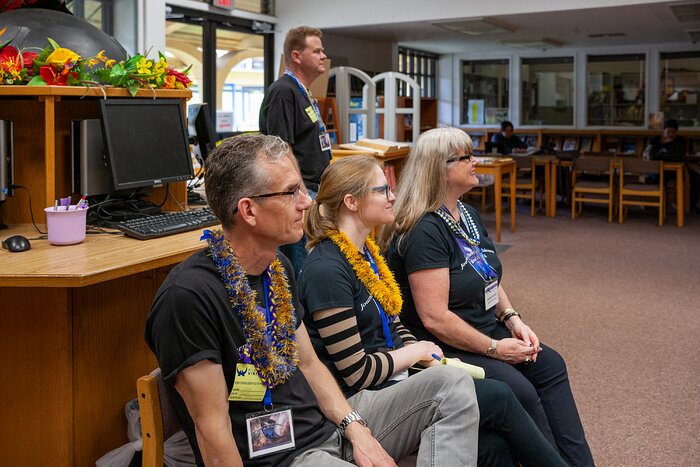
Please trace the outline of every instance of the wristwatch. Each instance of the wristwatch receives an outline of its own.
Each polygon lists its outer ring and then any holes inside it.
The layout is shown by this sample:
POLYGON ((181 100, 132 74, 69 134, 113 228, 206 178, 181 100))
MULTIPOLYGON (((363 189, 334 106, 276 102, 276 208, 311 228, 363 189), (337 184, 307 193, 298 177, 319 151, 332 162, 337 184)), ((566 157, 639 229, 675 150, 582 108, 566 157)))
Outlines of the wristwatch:
POLYGON ((495 339, 491 339, 491 343, 490 347, 486 350, 486 355, 492 358, 496 357, 497 346, 497 342, 495 339))
POLYGON ((341 435, 345 436, 345 431, 350 424, 354 422, 358 422, 367 428, 367 424, 360 414, 356 411, 352 411, 346 416, 340 422, 338 427, 340 431, 341 435))

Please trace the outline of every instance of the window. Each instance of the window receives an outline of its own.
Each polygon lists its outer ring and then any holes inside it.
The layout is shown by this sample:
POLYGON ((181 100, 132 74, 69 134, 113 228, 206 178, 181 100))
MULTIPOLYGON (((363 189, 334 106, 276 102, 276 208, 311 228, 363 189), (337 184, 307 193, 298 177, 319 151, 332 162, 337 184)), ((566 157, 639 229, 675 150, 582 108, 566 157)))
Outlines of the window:
POLYGON ((681 52, 679 53, 660 53, 660 111, 664 113, 664 118, 672 118, 678 120, 680 126, 691 127, 700 127, 700 52, 681 52))
POLYGON ((574 72, 574 62, 573 57, 562 57, 558 58, 523 58, 521 62, 521 124, 532 125, 573 125, 573 118, 574 86, 573 82, 574 72))
POLYGON ((259 110, 263 99, 265 83, 272 78, 272 60, 267 56, 272 47, 272 35, 263 35, 253 31, 251 21, 234 17, 188 10, 174 6, 166 23, 166 55, 174 67, 182 67, 192 64, 190 76, 194 83, 191 89, 193 95, 189 103, 205 102, 210 104, 211 120, 217 132, 224 135, 258 129, 259 110))
POLYGON ((496 124, 509 119, 509 63, 508 59, 497 60, 462 61, 462 87, 463 91, 461 113, 461 124, 496 124))
MULTIPOLYGON (((232 1, 234 9, 255 13, 271 15, 274 15, 274 0, 234 0, 232 1)), ((211 4, 211 0, 196 0, 205 3, 211 4)))
MULTIPOLYGON (((421 97, 428 98, 434 98, 436 95, 436 68, 438 55, 431 53, 403 47, 399 47, 398 56, 399 58, 398 71, 407 75, 417 81, 421 88, 421 97)), ((411 97, 412 90, 403 82, 399 82, 399 96, 411 97)))
POLYGON ((73 0, 66 3, 68 9, 77 17, 84 19, 114 38, 131 54, 136 54, 137 38, 136 30, 137 4, 136 0, 73 0))
POLYGON ((588 103, 587 124, 594 126, 643 126, 645 117, 645 54, 635 54, 633 55, 610 55, 606 56, 588 55, 587 60, 587 89, 588 103))

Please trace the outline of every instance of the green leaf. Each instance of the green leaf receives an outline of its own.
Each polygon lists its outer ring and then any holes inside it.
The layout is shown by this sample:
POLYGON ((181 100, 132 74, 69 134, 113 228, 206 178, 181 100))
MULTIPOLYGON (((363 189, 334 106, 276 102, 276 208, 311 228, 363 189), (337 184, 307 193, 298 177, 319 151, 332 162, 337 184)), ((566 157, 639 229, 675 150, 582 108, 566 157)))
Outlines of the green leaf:
POLYGON ((61 47, 52 39, 50 38, 47 38, 48 42, 49 42, 55 51, 57 49, 61 47))
POLYGON ((130 84, 131 85, 126 86, 127 90, 128 90, 132 97, 135 97, 139 89, 139 85, 135 81, 130 84))
POLYGON ((0 51, 2 51, 11 41, 12 43, 12 39, 10 39, 0 45, 0 51))
POLYGON ((36 74, 27 84, 27 86, 43 86, 47 85, 47 84, 41 76, 37 75, 36 74))
POLYGON ((138 54, 128 59, 124 64, 124 68, 127 69, 131 69, 131 68, 135 69, 138 62, 143 58, 145 58, 140 54, 138 54))

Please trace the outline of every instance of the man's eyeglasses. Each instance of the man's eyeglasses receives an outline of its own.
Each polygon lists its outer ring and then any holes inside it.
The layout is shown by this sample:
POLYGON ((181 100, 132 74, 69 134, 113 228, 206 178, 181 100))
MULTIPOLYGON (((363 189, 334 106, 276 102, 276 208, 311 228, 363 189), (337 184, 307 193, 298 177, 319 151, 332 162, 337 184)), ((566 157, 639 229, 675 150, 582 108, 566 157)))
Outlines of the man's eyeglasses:
POLYGON ((389 200, 391 191, 391 188, 389 184, 386 184, 381 186, 371 187, 370 190, 374 192, 380 192, 378 193, 384 192, 385 196, 386 196, 387 200, 389 200))
POLYGON ((471 161, 473 154, 467 154, 460 156, 451 158, 446 161, 448 163, 459 162, 463 160, 471 161))
MULTIPOLYGON (((252 199, 259 198, 267 198, 279 196, 291 196, 293 202, 297 200, 300 193, 301 193, 300 186, 298 186, 292 190, 288 191, 278 192, 274 192, 257 195, 248 196, 246 197, 252 199)), ((238 207, 233 209, 233 214, 238 213, 238 207)))

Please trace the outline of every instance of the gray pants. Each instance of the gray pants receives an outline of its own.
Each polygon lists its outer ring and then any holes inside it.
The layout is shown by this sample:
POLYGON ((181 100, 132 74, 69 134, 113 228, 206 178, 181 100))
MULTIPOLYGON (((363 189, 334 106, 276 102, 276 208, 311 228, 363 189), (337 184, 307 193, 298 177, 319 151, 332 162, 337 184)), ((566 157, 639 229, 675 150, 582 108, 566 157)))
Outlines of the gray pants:
MULTIPOLYGON (((464 370, 443 366, 434 366, 385 389, 377 391, 364 390, 349 399, 349 404, 365 418, 373 435, 387 452, 397 461, 418 449, 417 466, 475 466, 477 462, 479 415, 473 381, 464 370)), ((353 465, 352 445, 336 432, 322 444, 299 455, 290 466, 294 467, 329 467, 353 465)))

